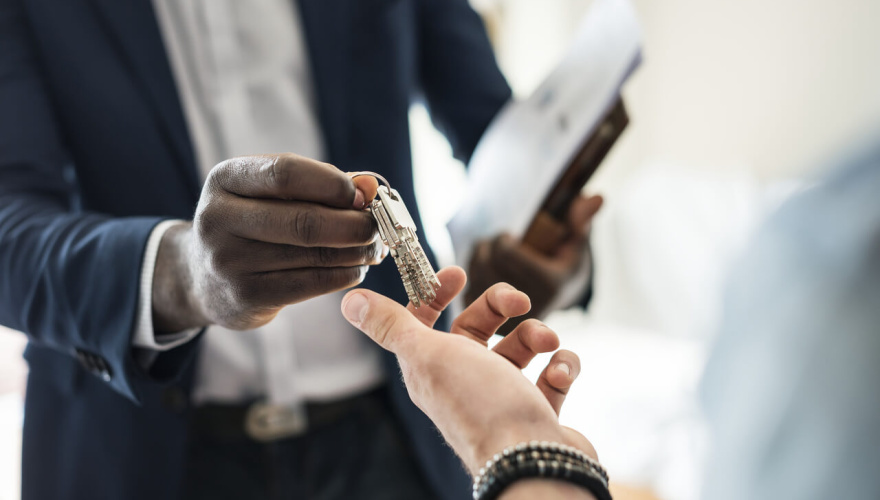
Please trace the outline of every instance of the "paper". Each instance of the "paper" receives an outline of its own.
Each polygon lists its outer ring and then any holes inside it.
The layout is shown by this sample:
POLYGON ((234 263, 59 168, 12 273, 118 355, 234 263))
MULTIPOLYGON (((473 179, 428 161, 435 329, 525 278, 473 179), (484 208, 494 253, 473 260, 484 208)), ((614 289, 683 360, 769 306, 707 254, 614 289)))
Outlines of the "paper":
POLYGON ((526 100, 509 102, 498 114, 481 139, 469 164, 469 180, 464 204, 448 225, 458 263, 466 268, 475 241, 505 232, 521 238, 545 197, 569 164, 587 136, 593 132, 603 116, 615 103, 622 85, 640 62, 641 33, 634 10, 628 0, 596 0, 578 30, 576 38, 561 62, 526 100))

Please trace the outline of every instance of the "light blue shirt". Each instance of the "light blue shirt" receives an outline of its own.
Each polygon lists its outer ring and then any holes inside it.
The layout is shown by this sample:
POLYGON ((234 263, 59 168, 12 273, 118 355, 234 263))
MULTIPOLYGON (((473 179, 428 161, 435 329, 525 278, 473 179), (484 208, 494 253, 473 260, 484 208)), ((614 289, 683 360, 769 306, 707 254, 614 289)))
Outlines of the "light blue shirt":
POLYGON ((727 290, 723 325, 703 381, 702 396, 714 437, 703 497, 708 500, 777 500, 880 499, 880 145, 876 144, 852 156, 821 182, 789 201, 769 220, 735 270, 727 290))

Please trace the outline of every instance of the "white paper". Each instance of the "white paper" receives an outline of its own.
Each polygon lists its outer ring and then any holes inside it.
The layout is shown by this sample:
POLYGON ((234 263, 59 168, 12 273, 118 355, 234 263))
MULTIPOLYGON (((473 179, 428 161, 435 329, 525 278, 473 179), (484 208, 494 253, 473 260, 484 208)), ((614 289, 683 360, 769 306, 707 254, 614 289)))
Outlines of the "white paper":
POLYGON ((521 237, 549 192, 588 136, 616 101, 622 85, 640 62, 641 34, 634 10, 628 0, 596 0, 578 30, 577 36, 561 62, 526 100, 508 103, 495 118, 481 139, 469 164, 469 181, 463 205, 448 225, 458 263, 466 268, 474 242, 505 232, 521 237))

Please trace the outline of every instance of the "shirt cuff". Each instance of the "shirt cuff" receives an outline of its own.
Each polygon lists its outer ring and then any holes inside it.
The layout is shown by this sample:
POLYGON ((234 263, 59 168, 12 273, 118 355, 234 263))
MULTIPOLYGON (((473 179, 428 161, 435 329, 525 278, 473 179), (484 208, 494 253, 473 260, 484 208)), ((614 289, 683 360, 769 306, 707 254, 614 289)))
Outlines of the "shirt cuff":
POLYGON ((132 338, 132 343, 134 347, 159 351, 166 351, 185 343, 197 336, 201 329, 197 328, 185 330, 180 332, 157 335, 154 331, 152 316, 152 286, 156 260, 160 242, 166 231, 178 225, 185 224, 185 221, 177 220, 166 220, 156 225, 148 239, 141 270, 138 307, 134 334, 132 338))

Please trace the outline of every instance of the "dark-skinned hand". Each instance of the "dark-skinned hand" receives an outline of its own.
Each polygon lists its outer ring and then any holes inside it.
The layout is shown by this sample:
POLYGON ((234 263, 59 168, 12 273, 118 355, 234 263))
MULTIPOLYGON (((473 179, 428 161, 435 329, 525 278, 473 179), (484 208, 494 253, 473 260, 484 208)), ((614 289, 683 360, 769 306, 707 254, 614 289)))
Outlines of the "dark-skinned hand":
POLYGON ((500 334, 507 334, 521 322, 530 318, 543 318, 550 312, 549 308, 566 284, 577 274, 581 267, 589 264, 586 250, 593 218, 604 202, 600 196, 580 197, 572 203, 567 221, 569 235, 555 250, 552 255, 546 255, 524 244, 507 233, 494 238, 480 241, 475 245, 468 271, 470 279, 465 295, 465 301, 468 305, 495 283, 506 282, 527 294, 531 298, 532 307, 529 313, 508 322, 498 330, 500 334))
POLYGON ((211 171, 204 185, 192 224, 176 226, 167 232, 160 243, 154 275, 152 296, 154 327, 157 332, 169 332, 214 324, 237 330, 251 329, 269 322, 284 306, 355 285, 363 280, 369 266, 380 263, 387 253, 378 236, 372 216, 362 209, 376 192, 376 180, 365 176, 353 178, 331 165, 292 154, 240 157, 222 162, 211 171))

